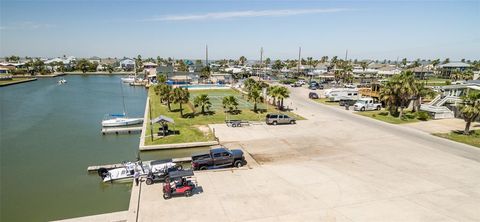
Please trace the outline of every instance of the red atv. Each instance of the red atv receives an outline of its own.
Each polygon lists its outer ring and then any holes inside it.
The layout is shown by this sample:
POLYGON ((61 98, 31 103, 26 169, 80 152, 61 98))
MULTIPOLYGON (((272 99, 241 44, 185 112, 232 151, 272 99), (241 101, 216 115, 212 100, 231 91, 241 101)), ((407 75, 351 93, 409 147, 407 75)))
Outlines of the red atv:
POLYGON ((177 195, 184 195, 188 197, 193 195, 193 191, 196 185, 196 181, 193 179, 194 174, 192 170, 180 170, 182 171, 177 171, 169 172, 169 177, 170 181, 164 183, 163 188, 163 195, 164 199, 170 199, 172 196, 177 195))

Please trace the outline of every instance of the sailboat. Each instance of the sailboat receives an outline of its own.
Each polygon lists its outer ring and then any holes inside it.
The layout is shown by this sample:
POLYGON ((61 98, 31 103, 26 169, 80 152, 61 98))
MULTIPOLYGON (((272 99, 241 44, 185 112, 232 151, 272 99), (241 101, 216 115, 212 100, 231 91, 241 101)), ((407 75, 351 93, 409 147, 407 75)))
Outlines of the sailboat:
POLYGON ((123 113, 121 114, 109 114, 105 115, 105 116, 101 123, 103 127, 107 127, 124 126, 139 124, 143 122, 143 118, 130 118, 127 116, 125 103, 122 84, 120 84, 121 86, 122 95, 123 107, 123 113))

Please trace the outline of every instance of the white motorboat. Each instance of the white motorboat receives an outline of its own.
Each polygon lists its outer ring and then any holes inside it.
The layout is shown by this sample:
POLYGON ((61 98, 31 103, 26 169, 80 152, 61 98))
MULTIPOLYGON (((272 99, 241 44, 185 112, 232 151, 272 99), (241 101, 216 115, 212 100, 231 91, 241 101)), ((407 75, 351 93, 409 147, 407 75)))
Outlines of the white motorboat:
POLYGON ((107 127, 124 126, 133 125, 143 123, 143 118, 129 118, 124 114, 110 114, 105 117, 101 124, 102 124, 103 127, 107 127))
POLYGON ((56 82, 59 84, 63 84, 67 83, 67 80, 63 79, 59 80, 56 82))
POLYGON ((142 161, 132 162, 125 162, 122 167, 112 169, 108 170, 104 168, 100 168, 98 171, 99 176, 101 177, 103 182, 128 182, 132 180, 135 172, 139 172, 140 176, 146 175, 150 172, 155 173, 168 172, 168 169, 179 167, 175 163, 174 164, 170 158, 165 160, 160 160, 141 162, 142 161))
POLYGON ((129 76, 121 78, 122 82, 125 83, 131 83, 135 82, 136 78, 137 77, 133 76, 129 75, 129 76))

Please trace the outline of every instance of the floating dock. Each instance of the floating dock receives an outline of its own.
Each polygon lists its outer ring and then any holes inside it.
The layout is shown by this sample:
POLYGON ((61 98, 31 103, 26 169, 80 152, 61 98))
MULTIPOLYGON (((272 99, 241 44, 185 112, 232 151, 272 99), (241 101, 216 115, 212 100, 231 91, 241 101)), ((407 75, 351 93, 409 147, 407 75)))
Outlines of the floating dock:
POLYGON ((112 134, 126 134, 139 133, 142 131, 142 127, 140 126, 138 127, 116 127, 102 128, 101 132, 103 135, 112 134))
MULTIPOLYGON (((96 171, 101 168, 110 169, 122 167, 124 165, 121 163, 116 163, 118 164, 113 164, 99 165, 91 166, 87 167, 87 171, 89 172, 96 171)), ((172 162, 176 163, 180 163, 191 162, 191 157, 182 157, 180 158, 172 158, 172 162)))

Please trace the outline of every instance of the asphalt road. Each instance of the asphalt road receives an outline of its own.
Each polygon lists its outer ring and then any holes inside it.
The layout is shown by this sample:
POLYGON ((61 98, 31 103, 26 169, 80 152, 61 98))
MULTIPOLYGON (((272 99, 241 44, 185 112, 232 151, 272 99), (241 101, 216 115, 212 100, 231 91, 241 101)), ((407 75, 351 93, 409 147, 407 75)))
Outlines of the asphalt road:
POLYGON ((294 111, 308 118, 316 119, 319 116, 329 116, 332 118, 337 118, 342 119, 347 122, 345 127, 348 127, 348 122, 353 123, 360 124, 366 128, 374 128, 394 134, 403 138, 409 141, 431 147, 463 157, 480 162, 480 149, 475 147, 434 136, 424 132, 400 125, 396 125, 387 123, 362 116, 353 114, 350 112, 339 108, 326 105, 308 99, 308 94, 310 90, 303 88, 290 88, 291 92, 291 98, 286 101, 289 105, 290 103, 294 111))

